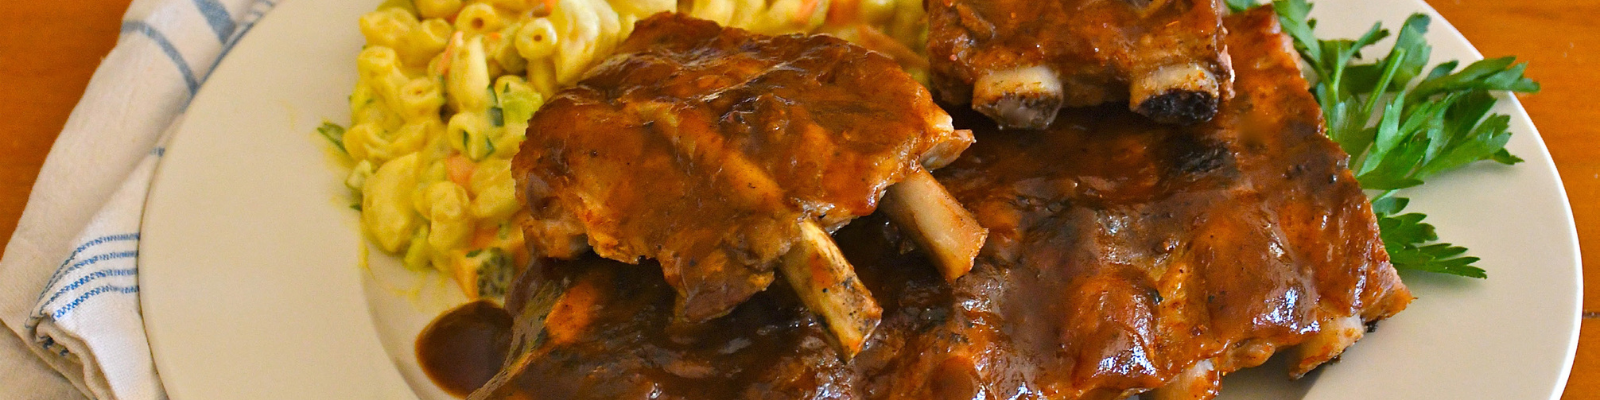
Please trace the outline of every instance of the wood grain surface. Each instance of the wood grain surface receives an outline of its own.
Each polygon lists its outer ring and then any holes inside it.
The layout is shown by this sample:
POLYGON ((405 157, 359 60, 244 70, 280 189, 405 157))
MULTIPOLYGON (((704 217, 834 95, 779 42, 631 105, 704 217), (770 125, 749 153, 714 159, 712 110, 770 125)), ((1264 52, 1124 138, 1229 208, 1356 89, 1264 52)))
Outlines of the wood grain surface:
MULTIPOLYGON (((1600 317, 1600 302, 1600 258, 1600 107, 1586 101, 1585 94, 1600 90, 1600 73, 1596 73, 1600 40, 1600 0, 1428 0, 1486 56, 1516 55, 1531 64, 1528 75, 1544 84, 1542 93, 1521 97, 1551 151, 1572 202, 1582 246, 1586 280, 1582 338, 1564 399, 1600 399, 1600 317)), ((0 247, 9 240, 45 156, 100 60, 114 45, 120 29, 120 19, 130 0, 88 0, 57 2, 11 1, 0 7, 0 104, 7 105, 0 122, 0 225, 0 247)))
POLYGON ((100 61, 115 44, 120 30, 120 19, 130 0, 85 0, 81 1, 8 1, 0 5, 0 103, 7 106, 0 119, 0 248, 8 243, 45 157, 100 61))

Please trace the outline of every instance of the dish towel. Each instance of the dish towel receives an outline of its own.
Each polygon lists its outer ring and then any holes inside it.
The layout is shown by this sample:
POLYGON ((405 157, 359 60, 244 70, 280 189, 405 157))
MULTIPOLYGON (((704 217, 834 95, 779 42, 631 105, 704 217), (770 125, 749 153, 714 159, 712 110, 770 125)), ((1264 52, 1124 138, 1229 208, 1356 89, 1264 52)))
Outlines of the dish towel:
MULTIPOLYGON (((85 395, 103 399, 161 399, 166 397, 151 358, 138 303, 137 261, 140 224, 145 198, 155 167, 164 152, 165 139, 181 119, 182 112, 216 64, 278 0, 134 0, 124 16, 117 45, 102 62, 52 148, 38 178, 18 226, 0 259, 0 321, 20 338, 20 343, 85 395)), ((61 380, 44 374, 7 373, 0 377, 0 398, 36 398, 62 392, 44 385, 61 386, 61 380)), ((15 346, 19 341, 5 338, 0 346, 15 346)), ((0 354, 30 354, 8 348, 0 354)), ((36 363, 25 359, 0 361, 36 363)))

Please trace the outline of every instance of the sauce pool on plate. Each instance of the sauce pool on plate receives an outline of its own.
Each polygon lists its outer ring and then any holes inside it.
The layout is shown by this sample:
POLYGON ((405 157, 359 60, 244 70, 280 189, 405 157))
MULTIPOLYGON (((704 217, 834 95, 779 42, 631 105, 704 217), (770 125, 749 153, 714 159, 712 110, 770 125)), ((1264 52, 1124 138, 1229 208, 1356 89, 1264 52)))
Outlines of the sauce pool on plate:
POLYGON ((445 313, 433 321, 420 333, 416 342, 416 355, 423 370, 435 384, 448 393, 464 397, 490 380, 503 364, 511 340, 513 318, 505 309, 489 301, 477 300, 460 306, 445 313))

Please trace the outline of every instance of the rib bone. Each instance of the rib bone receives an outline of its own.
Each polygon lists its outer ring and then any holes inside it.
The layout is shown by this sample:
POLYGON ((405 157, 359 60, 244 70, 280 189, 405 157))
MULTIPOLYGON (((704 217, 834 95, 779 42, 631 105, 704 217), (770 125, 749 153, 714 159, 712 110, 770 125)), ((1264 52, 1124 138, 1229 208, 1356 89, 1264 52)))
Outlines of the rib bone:
POLYGON ((906 179, 890 187, 880 206, 898 228, 909 233, 912 238, 935 262, 943 276, 949 281, 953 281, 971 271, 976 256, 987 238, 988 230, 980 226, 976 218, 957 201, 932 175, 922 168, 916 168, 906 179))
POLYGON ((1047 127, 1054 119, 1064 100, 1062 83, 1053 69, 1043 65, 1035 65, 991 72, 977 79, 974 85, 972 108, 984 113, 1006 128, 1039 129, 1047 127))
POLYGON ((1158 67, 1139 75, 1131 83, 1129 108, 1160 123, 1191 124, 1208 121, 1216 114, 1221 96, 1219 92, 1220 84, 1216 76, 1209 70, 1195 63, 1158 67))
MULTIPOLYGON (((844 257, 830 236, 813 220, 807 219, 799 226, 799 236, 783 256, 778 267, 809 310, 821 318, 826 325, 843 358, 848 359, 854 356, 881 319, 881 309, 858 279, 853 267, 844 257)), ((735 189, 739 199, 757 207, 773 207, 771 203, 781 202, 775 195, 783 191, 767 172, 738 152, 727 148, 727 143, 712 135, 689 135, 680 127, 681 121, 659 104, 640 105, 641 114, 653 116, 660 126, 660 131, 680 153, 695 159, 722 166, 722 178, 735 189)), ((702 132, 713 131, 708 128, 698 128, 702 132)))
POLYGON ((854 270, 829 235, 814 222, 807 221, 800 226, 801 237, 783 258, 779 267, 785 279, 796 292, 806 307, 824 321, 843 359, 848 360, 860 351, 865 341, 880 322, 882 311, 857 277, 854 270))
POLYGON ((1187 400, 1212 399, 1218 394, 1220 375, 1216 370, 1211 360, 1203 360, 1194 364, 1184 371, 1175 376, 1166 386, 1154 389, 1140 398, 1148 400, 1187 400))
POLYGON ((1336 319, 1323 323, 1322 329, 1297 347, 1293 353, 1289 374, 1294 379, 1298 379, 1323 364, 1340 356, 1344 350, 1361 338, 1365 332, 1365 327, 1359 314, 1336 319))

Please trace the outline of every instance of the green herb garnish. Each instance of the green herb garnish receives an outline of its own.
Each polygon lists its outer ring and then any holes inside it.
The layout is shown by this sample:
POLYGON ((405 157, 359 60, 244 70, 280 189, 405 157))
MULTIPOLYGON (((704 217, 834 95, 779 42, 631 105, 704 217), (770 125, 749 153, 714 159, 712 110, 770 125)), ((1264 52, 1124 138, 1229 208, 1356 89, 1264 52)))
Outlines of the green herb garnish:
MULTIPOLYGON (((1467 249, 1440 242, 1433 226, 1423 222, 1424 213, 1401 213, 1409 200, 1394 196, 1397 190, 1421 185, 1426 178, 1484 160, 1510 165, 1523 161, 1504 149, 1510 137, 1508 116, 1488 113, 1497 101, 1492 91, 1536 93, 1540 86, 1523 75, 1526 64, 1516 64, 1514 57, 1479 60, 1459 70, 1457 61, 1443 63, 1422 75, 1432 49, 1424 39, 1431 18, 1415 13, 1406 20, 1389 54, 1373 63, 1359 65, 1360 51, 1389 36, 1390 32, 1377 23, 1358 39, 1319 40, 1312 34, 1316 21, 1307 17, 1312 6, 1304 0, 1274 0, 1273 5, 1283 27, 1317 79, 1311 90, 1322 106, 1329 137, 1351 156, 1350 165, 1363 189, 1383 191, 1371 201, 1380 226, 1380 235, 1396 268, 1480 278, 1486 277, 1484 270, 1471 265, 1480 259, 1464 255, 1467 249)), ((1243 0, 1229 0, 1228 6, 1235 9, 1254 2, 1243 0)))
POLYGON ((347 153, 342 141, 345 132, 345 128, 332 122, 324 121, 317 129, 321 136, 327 139, 337 148, 342 152, 347 153))
POLYGON ((1485 270, 1471 265, 1480 259, 1476 257, 1464 256, 1466 248, 1444 243, 1429 243, 1438 239, 1433 225, 1422 222, 1426 215, 1418 213, 1399 214, 1408 203, 1408 199, 1396 197, 1388 197, 1373 202, 1374 213, 1379 217, 1380 236, 1391 258, 1391 263, 1401 268, 1456 275, 1477 278, 1486 278, 1485 270))
POLYGON ((1256 6, 1256 0, 1226 0, 1226 5, 1232 13, 1238 13, 1243 12, 1255 6, 1256 6))

